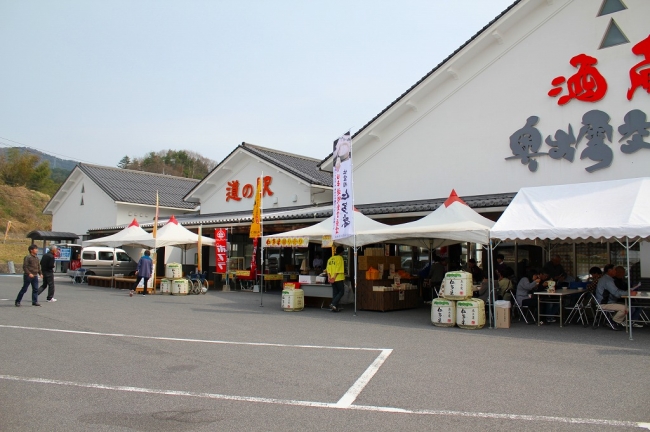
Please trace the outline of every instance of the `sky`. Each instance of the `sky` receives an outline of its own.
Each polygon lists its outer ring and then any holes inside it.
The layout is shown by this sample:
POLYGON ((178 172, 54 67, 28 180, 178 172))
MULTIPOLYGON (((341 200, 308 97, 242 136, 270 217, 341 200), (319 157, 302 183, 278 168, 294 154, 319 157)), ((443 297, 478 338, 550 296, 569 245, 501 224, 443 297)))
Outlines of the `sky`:
POLYGON ((163 150, 191 150, 218 163, 242 142, 320 159, 331 153, 333 141, 349 129, 353 134, 515 1, 512 0, 69 0, 0 0, 0 147, 26 146, 66 159, 114 167, 125 156, 132 158, 163 150))

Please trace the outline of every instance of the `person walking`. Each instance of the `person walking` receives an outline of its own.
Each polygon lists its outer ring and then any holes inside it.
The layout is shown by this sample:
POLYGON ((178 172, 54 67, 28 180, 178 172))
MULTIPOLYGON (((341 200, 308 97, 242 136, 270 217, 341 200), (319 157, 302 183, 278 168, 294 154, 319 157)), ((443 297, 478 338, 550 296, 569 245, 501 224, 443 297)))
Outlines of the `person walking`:
POLYGON ((153 272, 153 262, 150 256, 150 250, 145 250, 144 255, 140 259, 137 266, 136 274, 137 278, 134 286, 129 295, 132 296, 141 280, 144 280, 143 291, 142 295, 147 295, 147 289, 148 281, 151 276, 153 272))
POLYGON ((15 302, 15 307, 20 307, 23 296, 26 292, 29 285, 32 285, 32 306, 41 306, 38 302, 38 276, 41 275, 41 270, 40 263, 37 257, 38 246, 33 244, 28 247, 29 255, 25 256, 23 263, 23 286, 19 292, 15 302))
POLYGON ((44 254, 40 262, 43 278, 43 284, 38 291, 39 296, 46 288, 48 289, 47 302, 55 302, 58 300, 54 298, 55 287, 54 282, 54 274, 57 252, 57 245, 51 245, 48 252, 44 254))
POLYGON ((339 312, 338 304, 344 293, 344 286, 345 276, 344 261, 342 255, 344 250, 343 246, 337 246, 334 257, 333 256, 328 260, 326 270, 328 278, 328 282, 331 283, 333 291, 333 298, 330 307, 333 312, 339 312))

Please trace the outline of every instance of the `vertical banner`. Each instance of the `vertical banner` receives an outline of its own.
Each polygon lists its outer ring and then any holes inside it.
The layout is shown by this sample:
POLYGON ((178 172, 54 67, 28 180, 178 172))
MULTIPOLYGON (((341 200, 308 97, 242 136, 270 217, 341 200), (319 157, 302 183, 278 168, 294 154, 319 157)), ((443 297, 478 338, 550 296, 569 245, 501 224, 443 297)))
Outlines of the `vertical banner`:
POLYGON ((258 243, 258 238, 254 238, 253 241, 253 248, 251 261, 250 270, 250 274, 252 277, 256 276, 257 272, 257 266, 256 259, 258 243))
POLYGON ((349 132, 335 141, 333 152, 333 232, 332 239, 335 240, 345 238, 354 235, 353 206, 352 160, 351 147, 351 138, 349 132))
POLYGON ((216 268, 216 273, 225 274, 227 270, 227 233, 226 229, 215 229, 215 246, 216 268))
POLYGON ((261 178, 258 177, 253 210, 252 221, 250 231, 249 238, 257 238, 261 236, 261 202, 260 198, 262 189, 261 188, 261 178))
POLYGON ((202 225, 200 225, 198 229, 198 233, 197 252, 197 270, 200 274, 202 271, 202 225))

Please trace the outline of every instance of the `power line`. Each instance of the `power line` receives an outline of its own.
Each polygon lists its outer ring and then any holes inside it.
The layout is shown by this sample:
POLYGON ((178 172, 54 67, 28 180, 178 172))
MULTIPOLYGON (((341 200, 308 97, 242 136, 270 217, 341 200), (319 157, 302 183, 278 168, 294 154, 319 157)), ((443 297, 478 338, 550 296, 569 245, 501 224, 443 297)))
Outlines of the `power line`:
MULTIPOLYGON (((81 160, 76 158, 61 154, 41 149, 22 143, 17 141, 2 137, 0 137, 0 140, 8 141, 15 144, 18 144, 28 149, 35 150, 49 155, 56 156, 63 159, 92 164, 93 162, 81 160)), ((15 147, 15 145, 5 143, 0 141, 0 145, 7 147, 15 147)))

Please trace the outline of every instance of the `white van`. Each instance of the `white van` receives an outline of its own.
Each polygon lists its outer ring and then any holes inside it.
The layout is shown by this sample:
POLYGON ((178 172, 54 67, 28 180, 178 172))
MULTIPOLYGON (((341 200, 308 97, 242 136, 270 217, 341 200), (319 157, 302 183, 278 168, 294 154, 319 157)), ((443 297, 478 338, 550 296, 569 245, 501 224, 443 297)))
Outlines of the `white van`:
MULTIPOLYGON (((81 252, 81 264, 82 268, 86 269, 86 275, 109 276, 116 274, 122 274, 131 276, 134 275, 137 268, 137 261, 134 261, 123 249, 97 246, 84 247, 81 252)), ((69 273, 75 271, 69 270, 69 273)))

